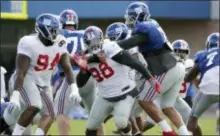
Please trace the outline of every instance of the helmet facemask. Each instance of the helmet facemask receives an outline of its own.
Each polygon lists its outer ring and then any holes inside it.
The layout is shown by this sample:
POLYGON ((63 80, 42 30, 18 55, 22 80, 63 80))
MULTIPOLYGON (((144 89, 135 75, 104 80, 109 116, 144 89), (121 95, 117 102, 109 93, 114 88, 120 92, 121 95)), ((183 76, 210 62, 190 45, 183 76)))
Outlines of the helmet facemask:
POLYGON ((179 49, 174 49, 175 54, 180 57, 180 58, 185 60, 186 59, 188 58, 189 54, 189 50, 179 49))

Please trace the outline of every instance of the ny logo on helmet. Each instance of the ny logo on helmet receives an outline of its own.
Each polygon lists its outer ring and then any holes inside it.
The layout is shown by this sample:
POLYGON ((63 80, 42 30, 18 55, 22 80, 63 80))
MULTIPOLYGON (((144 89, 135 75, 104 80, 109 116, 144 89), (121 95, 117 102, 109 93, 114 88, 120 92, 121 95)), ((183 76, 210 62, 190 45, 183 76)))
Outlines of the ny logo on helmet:
POLYGON ((68 21, 73 21, 74 16, 70 13, 69 12, 66 16, 68 21))

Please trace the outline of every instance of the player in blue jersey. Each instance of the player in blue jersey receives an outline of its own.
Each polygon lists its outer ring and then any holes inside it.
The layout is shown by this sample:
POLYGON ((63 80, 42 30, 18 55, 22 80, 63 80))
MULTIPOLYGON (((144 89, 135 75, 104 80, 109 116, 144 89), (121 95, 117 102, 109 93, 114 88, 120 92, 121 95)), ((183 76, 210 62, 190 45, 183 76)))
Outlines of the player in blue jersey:
MULTIPOLYGON (((81 55, 84 48, 83 42, 82 38, 84 31, 80 31, 76 29, 78 29, 78 25, 79 23, 77 14, 72 10, 68 9, 63 11, 60 14, 60 20, 62 27, 62 33, 67 40, 68 43, 67 48, 68 51, 71 56, 76 55, 81 55)), ((69 115, 73 108, 74 104, 74 103, 70 98, 69 100, 70 91, 67 87, 67 82, 65 77, 62 83, 62 84, 58 90, 55 99, 55 111, 57 115, 58 126, 60 135, 68 135, 70 131, 70 124, 68 115, 69 115)), ((95 81, 91 79, 90 79, 85 86, 79 87, 79 93, 81 97, 85 107, 86 107, 88 111, 90 111, 95 95, 95 81)), ((73 68, 73 73, 76 74, 79 72, 79 67, 73 65, 72 70, 73 68)))
MULTIPOLYGON (((122 40, 117 42, 123 49, 129 49, 133 47, 138 46, 139 52, 141 52, 145 59, 148 63, 148 68, 153 74, 160 81, 161 85, 161 91, 159 96, 161 99, 160 105, 163 111, 166 115, 178 129, 179 133, 182 135, 188 135, 189 133, 181 117, 178 113, 174 108, 175 102, 178 96, 185 73, 185 69, 182 63, 178 62, 177 61, 174 55, 174 53, 165 33, 158 23, 154 20, 150 18, 150 14, 148 6, 143 2, 132 2, 127 8, 125 16, 126 24, 132 28, 132 36, 126 40, 122 40)), ((164 120, 162 117, 158 118, 159 115, 155 118, 155 114, 159 114, 160 111, 156 110, 155 106, 152 101, 158 95, 155 93, 148 93, 153 89, 149 85, 145 85, 144 91, 141 92, 139 97, 140 103, 145 110, 152 118, 156 123, 163 124, 164 120)))
POLYGON ((188 75, 187 74, 184 81, 189 82, 193 81, 200 73, 199 90, 196 95, 193 105, 191 113, 187 126, 190 131, 195 135, 197 136, 202 135, 201 132, 197 132, 198 120, 203 113, 213 104, 219 102, 219 70, 220 52, 219 47, 215 47, 215 48, 210 49, 203 52, 200 56, 200 57, 195 60, 195 64, 191 71, 190 71, 188 75))

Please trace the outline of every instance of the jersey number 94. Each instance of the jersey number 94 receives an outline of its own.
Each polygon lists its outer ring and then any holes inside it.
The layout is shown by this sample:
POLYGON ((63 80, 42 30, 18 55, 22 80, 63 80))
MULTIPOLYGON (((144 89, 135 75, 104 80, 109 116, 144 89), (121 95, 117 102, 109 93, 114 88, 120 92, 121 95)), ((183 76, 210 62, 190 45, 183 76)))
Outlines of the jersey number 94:
POLYGON ((43 71, 48 69, 49 67, 49 70, 53 70, 53 69, 57 64, 57 62, 58 64, 60 59, 60 55, 58 52, 55 57, 51 63, 49 65, 49 57, 48 55, 44 55, 40 54, 38 57, 37 62, 37 66, 35 66, 35 70, 38 71, 43 71))

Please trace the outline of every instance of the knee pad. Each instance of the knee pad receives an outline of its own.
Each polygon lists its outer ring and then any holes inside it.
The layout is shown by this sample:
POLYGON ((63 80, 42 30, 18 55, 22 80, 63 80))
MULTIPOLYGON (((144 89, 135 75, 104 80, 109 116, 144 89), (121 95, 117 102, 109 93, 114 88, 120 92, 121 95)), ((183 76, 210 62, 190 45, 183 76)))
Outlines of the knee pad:
POLYGON ((115 122, 116 126, 120 129, 123 129, 127 127, 128 123, 128 118, 127 118, 123 116, 116 116, 118 117, 113 117, 115 118, 115 122))

